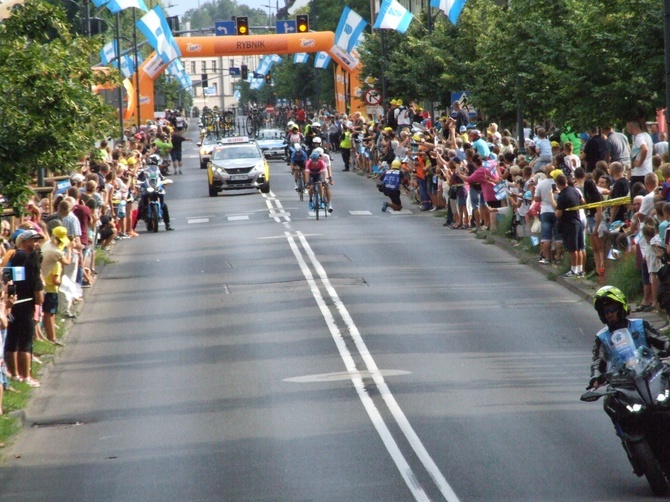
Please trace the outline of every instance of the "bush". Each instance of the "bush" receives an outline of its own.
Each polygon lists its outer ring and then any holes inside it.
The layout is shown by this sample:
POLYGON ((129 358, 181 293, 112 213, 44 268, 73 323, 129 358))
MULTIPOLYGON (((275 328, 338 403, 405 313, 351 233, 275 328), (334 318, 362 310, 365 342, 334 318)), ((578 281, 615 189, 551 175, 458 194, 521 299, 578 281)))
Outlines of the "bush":
POLYGON ((604 279, 606 284, 615 286, 621 290, 626 296, 629 302, 639 300, 642 295, 643 287, 641 273, 635 266, 635 255, 629 253, 623 256, 621 260, 617 261, 616 266, 609 268, 604 279))

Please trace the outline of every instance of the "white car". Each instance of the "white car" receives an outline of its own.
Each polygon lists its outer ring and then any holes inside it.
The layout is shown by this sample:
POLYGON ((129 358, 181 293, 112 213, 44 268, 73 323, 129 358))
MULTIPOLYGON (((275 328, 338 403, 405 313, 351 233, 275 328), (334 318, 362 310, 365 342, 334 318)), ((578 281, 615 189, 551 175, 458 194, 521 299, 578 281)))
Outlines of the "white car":
POLYGON ((209 195, 214 198, 220 192, 228 190, 257 189, 264 193, 270 193, 270 174, 269 165, 257 143, 246 137, 228 137, 220 140, 211 153, 211 159, 208 165, 208 179, 209 195))
POLYGON ((199 149, 200 169, 206 169, 208 165, 211 155, 213 149, 216 145, 219 140, 216 136, 211 134, 205 136, 196 144, 199 149))
POLYGON ((285 158, 286 152, 285 133, 279 129, 261 129, 256 136, 256 141, 267 159, 281 159, 285 158))

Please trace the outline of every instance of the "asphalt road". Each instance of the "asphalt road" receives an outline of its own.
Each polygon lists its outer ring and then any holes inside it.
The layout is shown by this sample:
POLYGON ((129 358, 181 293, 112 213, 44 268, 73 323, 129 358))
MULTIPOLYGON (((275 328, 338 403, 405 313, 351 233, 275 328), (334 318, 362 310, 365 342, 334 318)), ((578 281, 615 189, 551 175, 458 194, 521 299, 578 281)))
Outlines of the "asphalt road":
POLYGON ((150 234, 119 242, 92 290, 57 362, 48 371, 27 412, 28 425, 9 449, 0 472, 0 500, 158 500, 397 501, 420 500, 643 500, 651 495, 645 481, 634 476, 602 406, 578 401, 587 380, 592 338, 600 325, 590 305, 500 249, 465 232, 443 229, 441 220, 409 203, 404 214, 380 213, 382 198, 371 180, 341 170, 341 159, 335 158, 334 214, 317 222, 296 195, 286 164, 272 162, 271 194, 243 193, 208 197, 205 171, 200 171, 194 145, 187 143, 184 176, 177 176, 167 195, 175 232, 150 234))

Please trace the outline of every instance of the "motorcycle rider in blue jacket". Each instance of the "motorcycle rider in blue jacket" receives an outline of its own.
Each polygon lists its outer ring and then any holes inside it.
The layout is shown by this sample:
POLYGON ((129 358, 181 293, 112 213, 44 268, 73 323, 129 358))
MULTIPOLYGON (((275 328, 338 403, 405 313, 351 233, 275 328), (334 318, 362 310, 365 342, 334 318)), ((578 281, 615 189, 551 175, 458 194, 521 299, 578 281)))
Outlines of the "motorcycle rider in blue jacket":
MULTIPOLYGON (((138 220, 145 217, 148 204, 148 195, 145 190, 148 185, 148 178, 155 176, 163 182, 166 178, 161 174, 159 165, 162 159, 158 154, 153 154, 148 157, 146 167, 138 173, 137 179, 140 182, 141 194, 138 210, 139 214, 138 220)), ((170 226, 170 219, 167 205, 164 201, 164 193, 159 193, 159 198, 161 206, 162 215, 166 231, 171 231, 175 229, 170 226)))

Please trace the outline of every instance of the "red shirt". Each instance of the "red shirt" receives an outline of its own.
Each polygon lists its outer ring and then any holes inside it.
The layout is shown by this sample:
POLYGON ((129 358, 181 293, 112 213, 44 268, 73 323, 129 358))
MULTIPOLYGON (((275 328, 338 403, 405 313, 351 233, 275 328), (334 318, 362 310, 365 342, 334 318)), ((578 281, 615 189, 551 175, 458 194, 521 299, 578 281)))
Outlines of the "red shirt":
POLYGON ((89 244, 88 233, 88 224, 92 221, 92 217, 90 209, 86 205, 80 204, 76 204, 72 210, 72 213, 76 216, 80 223, 81 231, 80 242, 81 240, 82 245, 86 246, 89 244))

